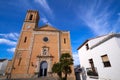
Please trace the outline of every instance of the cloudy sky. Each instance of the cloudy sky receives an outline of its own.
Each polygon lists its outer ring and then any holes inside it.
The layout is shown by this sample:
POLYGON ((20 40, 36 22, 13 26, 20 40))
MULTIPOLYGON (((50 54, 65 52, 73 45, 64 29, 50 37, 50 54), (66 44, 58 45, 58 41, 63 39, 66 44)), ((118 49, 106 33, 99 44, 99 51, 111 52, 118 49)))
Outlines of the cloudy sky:
POLYGON ((30 9, 34 10, 38 10, 40 14, 40 17, 39 26, 45 25, 47 23, 58 29, 63 30, 67 30, 71 32, 71 39, 72 49, 75 65, 79 64, 77 52, 77 48, 87 39, 102 35, 107 34, 112 32, 117 33, 119 33, 120 31, 120 0, 0 0, 0 58, 5 58, 12 59, 17 42, 22 26, 26 13, 27 10, 30 9))

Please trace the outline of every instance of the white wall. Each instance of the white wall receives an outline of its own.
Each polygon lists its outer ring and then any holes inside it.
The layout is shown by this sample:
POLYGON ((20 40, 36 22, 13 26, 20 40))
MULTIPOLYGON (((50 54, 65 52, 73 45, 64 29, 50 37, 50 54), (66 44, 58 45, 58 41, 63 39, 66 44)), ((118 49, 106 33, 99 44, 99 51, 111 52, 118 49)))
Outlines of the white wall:
POLYGON ((1 61, 0 68, 1 66, 0 70, 0 74, 3 74, 4 76, 5 72, 8 62, 8 60, 6 60, 2 62, 1 61))
MULTIPOLYGON (((119 62, 120 56, 120 48, 118 44, 119 42, 120 44, 120 39, 114 37, 112 38, 96 47, 92 49, 88 50, 87 51, 85 46, 84 46, 80 49, 78 51, 80 59, 81 66, 84 66, 86 68, 90 67, 89 60, 90 59, 92 58, 94 63, 94 66, 98 68, 97 69, 100 79, 101 80, 107 79, 108 80, 108 79, 115 80, 120 80, 120 76, 119 78, 120 72, 120 60, 119 62), (102 62, 101 56, 107 54, 111 64, 111 67, 104 67, 103 63, 102 62)), ((89 40, 88 45, 90 42, 89 40)), ((93 40, 92 42, 94 42, 93 40)))
POLYGON ((0 62, 0 69, 1 71, 2 63, 2 62, 0 62))
POLYGON ((119 47, 120 47, 120 37, 117 37, 116 40, 119 47))
POLYGON ((97 43, 105 38, 109 36, 110 35, 106 35, 101 37, 95 38, 93 39, 88 42, 89 43, 89 47, 90 47, 97 43))

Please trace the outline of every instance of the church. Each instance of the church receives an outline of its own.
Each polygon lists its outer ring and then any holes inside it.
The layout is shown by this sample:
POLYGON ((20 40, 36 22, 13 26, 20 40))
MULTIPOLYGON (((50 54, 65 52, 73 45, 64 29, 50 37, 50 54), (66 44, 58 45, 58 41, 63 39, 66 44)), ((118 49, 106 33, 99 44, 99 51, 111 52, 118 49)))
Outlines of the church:
MULTIPOLYGON (((47 24, 48 25, 40 26, 39 28, 38 23, 40 18, 39 15, 38 11, 30 10, 28 10, 26 16, 26 17, 23 23, 22 29, 20 35, 15 51, 14 57, 12 61, 11 78, 26 78, 46 76, 50 76, 52 72, 52 67, 54 63, 59 62, 59 61, 61 54, 66 53, 70 53, 68 54, 72 55, 70 39, 70 35, 69 31, 62 31, 55 28, 47 24)), ((68 76, 69 80, 74 80, 74 69, 72 65, 72 73, 69 75, 68 76)))

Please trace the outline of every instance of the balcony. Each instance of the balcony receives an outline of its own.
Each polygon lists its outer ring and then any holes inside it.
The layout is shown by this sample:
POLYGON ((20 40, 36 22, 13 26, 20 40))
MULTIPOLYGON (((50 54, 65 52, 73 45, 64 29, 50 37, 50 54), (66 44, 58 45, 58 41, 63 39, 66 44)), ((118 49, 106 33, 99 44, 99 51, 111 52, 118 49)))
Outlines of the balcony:
POLYGON ((98 79, 99 78, 96 66, 95 69, 95 70, 94 72, 92 68, 86 68, 87 74, 90 78, 98 79))

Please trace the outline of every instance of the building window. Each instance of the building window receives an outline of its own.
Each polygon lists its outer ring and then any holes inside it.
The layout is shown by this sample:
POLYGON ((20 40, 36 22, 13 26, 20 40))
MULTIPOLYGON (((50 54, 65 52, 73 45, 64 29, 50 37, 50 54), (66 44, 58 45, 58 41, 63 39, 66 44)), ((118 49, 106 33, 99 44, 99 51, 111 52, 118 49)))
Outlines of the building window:
POLYGON ((89 45, 87 43, 86 45, 86 50, 88 50, 89 49, 89 45))
POLYGON ((107 55, 102 55, 104 56, 101 56, 103 63, 104 67, 111 67, 111 65, 107 55))
MULTIPOLYGON (((88 77, 89 76, 96 76, 97 79, 98 77, 97 78, 98 74, 97 69, 94 65, 93 59, 89 59, 90 67, 86 68, 87 72, 88 77)), ((94 78, 95 77, 93 77, 93 78, 94 78)))
POLYGON ((27 37, 24 38, 24 43, 26 43, 27 39, 27 37))
POLYGON ((89 59, 89 62, 91 66, 93 72, 95 72, 95 69, 93 59, 89 59))
POLYGON ((64 44, 66 44, 66 39, 64 37, 64 44))
POLYGON ((18 67, 20 64, 22 59, 22 55, 21 52, 18 52, 17 55, 18 63, 18 67))
POLYGON ((44 37, 43 40, 44 42, 48 42, 49 38, 48 40, 48 37, 44 37))
POLYGON ((19 58, 18 67, 20 65, 22 58, 21 57, 19 58))
POLYGON ((33 16, 32 13, 29 18, 29 20, 32 20, 33 16))

